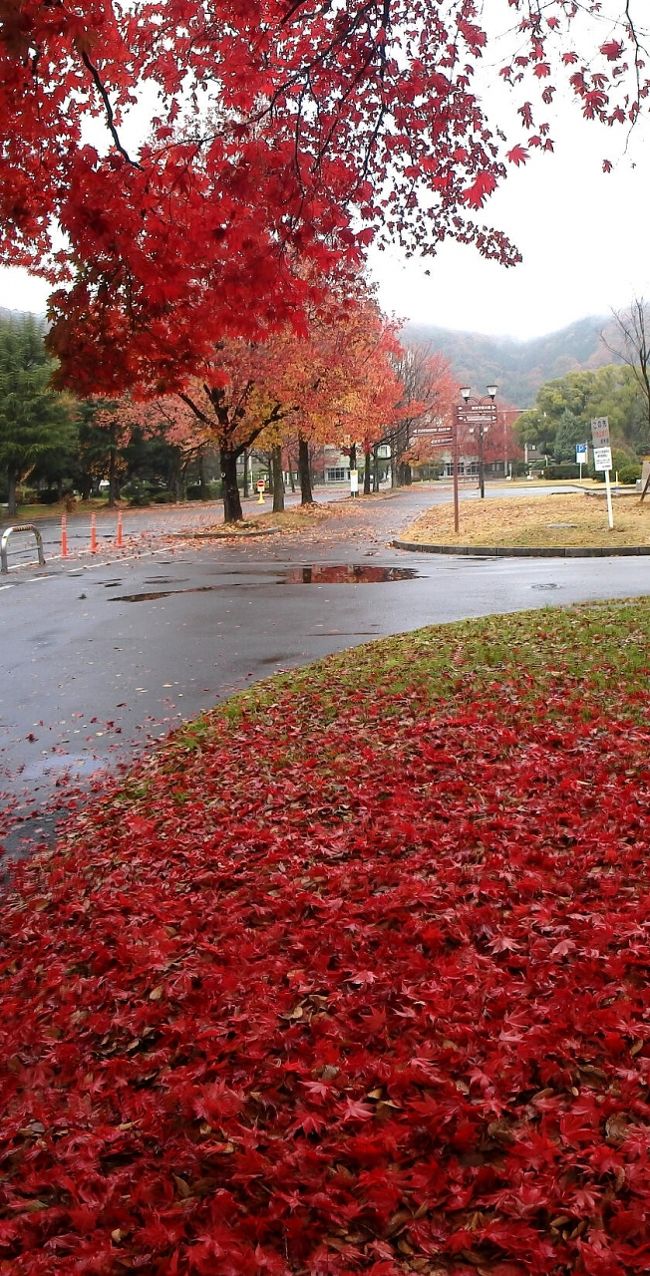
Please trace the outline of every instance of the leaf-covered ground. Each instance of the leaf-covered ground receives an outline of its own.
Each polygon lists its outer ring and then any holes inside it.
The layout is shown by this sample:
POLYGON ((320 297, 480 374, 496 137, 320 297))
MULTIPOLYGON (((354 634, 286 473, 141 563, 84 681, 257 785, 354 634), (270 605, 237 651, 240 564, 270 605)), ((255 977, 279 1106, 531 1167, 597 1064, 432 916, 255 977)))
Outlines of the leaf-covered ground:
POLYGON ((649 604, 638 603, 469 623, 381 642, 265 685, 188 728, 78 821, 53 855, 22 869, 2 912, 0 1273, 196 1273, 220 1276, 423 1273, 427 1276, 622 1275, 650 1270, 650 959, 648 692, 649 604))
POLYGON ((517 495, 502 499, 463 501, 460 508, 460 531, 455 533, 452 507, 449 503, 434 506, 414 522, 403 534, 404 539, 425 543, 468 545, 508 548, 517 547, 532 548, 584 547, 616 548, 634 546, 650 547, 650 504, 640 503, 638 495, 618 496, 613 503, 614 528, 609 530, 604 489, 598 484, 599 490, 590 489, 588 493, 550 493, 542 495, 517 495))

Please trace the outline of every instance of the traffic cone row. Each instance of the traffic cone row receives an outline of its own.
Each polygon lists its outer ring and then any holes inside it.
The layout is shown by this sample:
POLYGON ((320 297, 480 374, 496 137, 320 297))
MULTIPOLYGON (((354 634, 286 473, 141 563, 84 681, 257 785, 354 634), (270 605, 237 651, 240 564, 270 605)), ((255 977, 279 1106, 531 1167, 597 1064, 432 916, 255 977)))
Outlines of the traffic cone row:
MULTIPOLYGON (((69 556, 69 548, 67 528, 67 516, 64 512, 61 517, 61 557, 64 559, 69 556)), ((90 536, 90 543, 89 547, 90 553, 94 554, 98 552, 99 547, 98 543, 96 523, 96 515, 91 513, 90 536)), ((123 523, 122 512, 118 510, 116 534, 114 544, 115 548, 124 548, 125 542, 123 528, 123 523)))

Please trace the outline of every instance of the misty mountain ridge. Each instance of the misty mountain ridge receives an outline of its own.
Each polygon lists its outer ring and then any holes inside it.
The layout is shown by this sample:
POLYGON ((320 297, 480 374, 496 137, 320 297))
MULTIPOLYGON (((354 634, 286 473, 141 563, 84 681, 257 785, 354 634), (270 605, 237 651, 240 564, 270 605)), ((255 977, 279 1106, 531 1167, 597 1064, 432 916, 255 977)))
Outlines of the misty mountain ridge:
POLYGON ((575 370, 591 370, 618 360, 607 347, 606 340, 613 346, 617 346, 617 327, 611 315, 586 317, 552 333, 522 341, 510 336, 495 336, 411 322, 403 327, 401 335, 406 342, 428 344, 447 358, 459 383, 469 385, 477 396, 483 394, 488 383, 494 382, 499 386, 498 398, 521 409, 532 406, 541 385, 548 381, 558 379, 575 370))
MULTIPOLYGON (((423 343, 442 353, 450 363, 458 383, 471 386, 474 394, 481 395, 491 382, 498 384, 498 400, 523 409, 533 404, 540 386, 549 381, 558 379, 575 370, 592 370, 617 360, 605 342, 616 348, 619 336, 615 322, 610 315, 586 317, 552 333, 526 340, 508 336, 496 336, 423 324, 410 321, 403 326, 400 337, 407 343, 423 343)), ((45 316, 0 306, 0 320, 18 322, 29 317, 45 325, 45 316)))

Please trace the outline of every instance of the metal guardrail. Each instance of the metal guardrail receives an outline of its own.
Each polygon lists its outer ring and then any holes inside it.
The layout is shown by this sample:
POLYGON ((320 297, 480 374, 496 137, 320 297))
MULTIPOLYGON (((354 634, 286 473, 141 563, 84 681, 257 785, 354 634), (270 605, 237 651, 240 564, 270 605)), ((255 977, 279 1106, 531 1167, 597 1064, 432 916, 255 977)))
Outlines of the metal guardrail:
POLYGON ((33 533, 36 539, 36 543, 38 558, 38 562, 41 567, 45 565, 42 536, 38 528, 34 525, 26 525, 28 524, 9 527, 4 531, 0 540, 0 572, 5 575, 9 572, 7 547, 9 539, 13 534, 29 532, 33 533))

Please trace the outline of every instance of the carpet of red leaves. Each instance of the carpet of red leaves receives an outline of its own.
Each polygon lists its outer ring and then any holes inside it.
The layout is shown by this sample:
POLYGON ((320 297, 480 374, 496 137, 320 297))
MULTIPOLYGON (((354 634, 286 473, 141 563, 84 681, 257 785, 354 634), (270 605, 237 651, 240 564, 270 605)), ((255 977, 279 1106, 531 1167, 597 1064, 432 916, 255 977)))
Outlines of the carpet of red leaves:
POLYGON ((50 860, 23 868, 2 913, 0 1273, 195 1273, 219 1276, 373 1273, 618 1276, 650 1270, 649 731, 622 702, 616 721, 586 702, 524 704, 505 689, 502 697, 436 709, 414 692, 352 696, 327 721, 308 692, 284 695, 265 712, 214 724, 204 743, 164 750, 139 773, 140 800, 94 806, 50 860))

